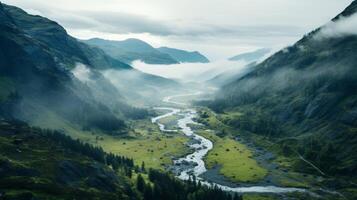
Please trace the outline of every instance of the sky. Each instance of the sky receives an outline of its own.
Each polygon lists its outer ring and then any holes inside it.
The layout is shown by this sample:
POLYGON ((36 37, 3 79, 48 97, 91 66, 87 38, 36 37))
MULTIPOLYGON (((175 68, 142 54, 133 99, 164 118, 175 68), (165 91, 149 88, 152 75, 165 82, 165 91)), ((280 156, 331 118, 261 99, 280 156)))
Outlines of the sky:
POLYGON ((353 0, 174 0, 61 0, 2 0, 3 3, 19 6, 32 14, 42 15, 58 22, 73 36, 82 39, 97 37, 114 40, 121 40, 129 38, 136 38, 144 40, 156 47, 167 46, 189 50, 198 50, 212 60, 222 60, 240 53, 266 47, 276 49, 291 45, 306 33, 326 23, 350 4, 353 0))

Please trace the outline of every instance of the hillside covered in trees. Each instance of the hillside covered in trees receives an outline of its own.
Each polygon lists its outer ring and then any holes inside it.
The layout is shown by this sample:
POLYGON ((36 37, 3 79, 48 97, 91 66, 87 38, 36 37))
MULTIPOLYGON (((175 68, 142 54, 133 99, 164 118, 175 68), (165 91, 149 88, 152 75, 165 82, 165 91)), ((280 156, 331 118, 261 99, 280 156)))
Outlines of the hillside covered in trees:
POLYGON ((226 193, 216 188, 208 188, 193 180, 185 182, 179 181, 169 174, 151 169, 145 169, 145 165, 135 167, 132 159, 104 152, 100 147, 96 147, 71 138, 59 132, 31 127, 21 121, 8 121, 0 120, 0 193, 2 199, 134 199, 155 200, 159 199, 188 200, 201 200, 205 199, 226 200, 239 200, 240 196, 226 193))

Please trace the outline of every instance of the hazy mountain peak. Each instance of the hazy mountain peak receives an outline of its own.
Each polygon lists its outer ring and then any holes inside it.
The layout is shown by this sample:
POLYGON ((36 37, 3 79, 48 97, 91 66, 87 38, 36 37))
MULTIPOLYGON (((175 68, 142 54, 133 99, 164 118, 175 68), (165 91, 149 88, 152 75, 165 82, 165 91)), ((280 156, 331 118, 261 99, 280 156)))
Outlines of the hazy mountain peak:
POLYGON ((271 49, 267 48, 264 48, 253 51, 244 53, 234 56, 230 58, 229 59, 229 60, 234 61, 244 61, 249 63, 254 62, 255 62, 261 59, 270 52, 271 52, 271 49))
POLYGON ((160 52, 165 53, 169 55, 178 61, 184 63, 208 63, 209 61, 206 57, 197 51, 187 51, 179 49, 167 47, 161 47, 156 49, 160 51, 160 52))

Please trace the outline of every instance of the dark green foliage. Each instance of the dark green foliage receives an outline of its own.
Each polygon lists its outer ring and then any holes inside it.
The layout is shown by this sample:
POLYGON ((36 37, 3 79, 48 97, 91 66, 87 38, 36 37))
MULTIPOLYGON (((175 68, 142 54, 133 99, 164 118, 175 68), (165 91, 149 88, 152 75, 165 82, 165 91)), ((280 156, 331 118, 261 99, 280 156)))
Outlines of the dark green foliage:
POLYGON ((138 190, 139 191, 143 193, 145 189, 145 182, 142 176, 139 174, 136 181, 136 187, 138 190))
MULTIPOLYGON (((208 199, 213 200, 227 200, 238 199, 242 199, 242 197, 238 195, 232 196, 231 194, 224 192, 218 188, 214 187, 215 188, 210 188, 203 186, 198 182, 198 184, 195 180, 190 180, 184 183, 175 179, 171 175, 160 172, 153 170, 149 170, 149 179, 154 185, 153 189, 152 194, 153 199, 160 200, 168 199, 173 200, 186 200, 184 199, 193 200, 204 200, 208 199), (181 191, 178 193, 174 191, 181 191)), ((151 195, 148 195, 147 199, 151 199, 151 195)), ((151 185, 150 188, 151 191, 151 185)))
POLYGON ((5 192, 4 199, 20 199, 23 197, 43 198, 58 199, 129 199, 128 194, 134 199, 138 199, 137 194, 129 191, 130 183, 124 176, 120 170, 116 173, 108 167, 114 160, 118 161, 118 169, 121 169, 133 166, 133 161, 127 158, 106 154, 102 149, 86 144, 55 131, 45 130, 30 127, 25 123, 18 121, 4 121, 0 120, 0 184, 1 192, 5 192))

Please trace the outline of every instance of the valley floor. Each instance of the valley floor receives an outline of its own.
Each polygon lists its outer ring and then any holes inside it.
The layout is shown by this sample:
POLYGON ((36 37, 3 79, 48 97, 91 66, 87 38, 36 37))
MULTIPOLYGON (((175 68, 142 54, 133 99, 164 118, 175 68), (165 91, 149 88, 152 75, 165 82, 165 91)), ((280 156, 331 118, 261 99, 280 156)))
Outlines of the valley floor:
MULTIPOLYGON (((295 197, 307 199, 313 199, 322 195, 338 199, 342 196, 323 192, 319 189, 322 185, 324 178, 317 175, 313 175, 307 174, 293 170, 292 165, 295 158, 288 158, 277 153, 274 149, 274 145, 260 136, 252 134, 248 137, 239 131, 228 126, 221 121, 222 119, 241 114, 235 112, 218 115, 206 108, 197 108, 199 113, 197 121, 204 125, 192 125, 192 127, 197 133, 213 142, 213 148, 204 159, 208 171, 201 175, 205 180, 232 187, 247 186, 253 186, 257 185, 264 186, 272 185, 282 187, 287 187, 306 188, 315 194, 313 195, 299 193, 273 194, 258 194, 250 193, 244 194, 245 199, 279 199, 283 198, 292 199, 295 197), (205 113, 204 117, 201 113, 205 113)), ((166 170, 173 164, 173 160, 183 157, 191 152, 187 145, 190 139, 183 135, 181 131, 177 132, 161 132, 156 124, 154 124, 148 119, 136 120, 130 123, 130 130, 128 134, 121 136, 109 136, 104 134, 93 132, 77 131, 71 134, 72 136, 92 144, 102 147, 105 151, 120 155, 123 155, 134 159, 137 165, 144 163, 147 168, 152 168, 166 170)), ((165 125, 167 129, 177 129, 177 120, 181 119, 180 115, 174 115, 166 118, 162 118, 159 122, 165 125)), ((164 114, 166 111, 156 111, 159 114, 164 114)), ((188 101, 187 97, 179 101, 188 101)))

